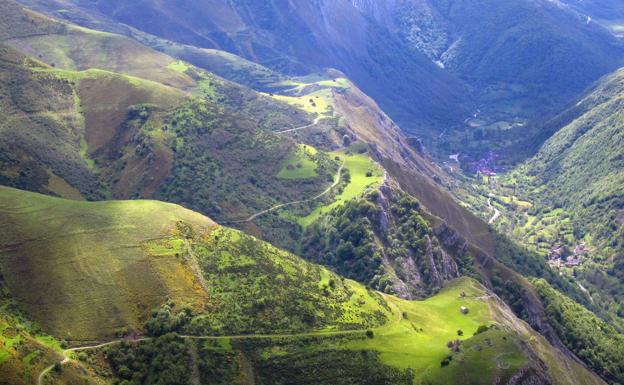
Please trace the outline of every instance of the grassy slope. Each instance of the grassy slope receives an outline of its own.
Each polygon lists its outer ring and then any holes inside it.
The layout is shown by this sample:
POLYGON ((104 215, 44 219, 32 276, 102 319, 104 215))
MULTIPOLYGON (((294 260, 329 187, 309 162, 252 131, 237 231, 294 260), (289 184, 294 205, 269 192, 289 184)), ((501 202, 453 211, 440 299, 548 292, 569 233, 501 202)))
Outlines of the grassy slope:
MULTIPOLYGON (((7 47, 2 49, 2 71, 1 92, 6 95, 0 107, 7 117, 0 131, 0 141, 5 149, 2 161, 5 165, 2 175, 3 183, 36 191, 51 193, 67 197, 96 199, 106 195, 106 188, 99 173, 115 166, 108 158, 110 153, 115 153, 113 160, 120 158, 115 151, 133 139, 124 125, 131 106, 149 103, 167 109, 182 102, 186 96, 183 92, 155 82, 101 70, 74 71, 51 68, 39 62, 28 62, 27 58, 7 47)), ((145 165, 130 161, 128 169, 116 169, 117 179, 127 182, 126 175, 137 168, 146 172, 145 165)), ((159 172, 168 172, 168 166, 151 172, 156 182, 160 182, 163 176, 159 176, 159 172)))
POLYGON ((2 96, 0 107, 4 118, 0 126, 0 145, 2 149, 0 178, 3 184, 9 184, 26 189, 72 195, 78 198, 83 194, 90 197, 96 194, 89 194, 99 189, 96 178, 84 157, 80 155, 84 134, 82 118, 76 105, 76 94, 70 83, 52 73, 34 72, 31 68, 45 65, 28 59, 10 47, 0 46, 0 92, 2 96))
POLYGON ((4 1, 0 8, 5 19, 0 28, 0 38, 6 43, 50 65, 61 68, 73 70, 82 70, 97 68, 122 73, 155 81, 178 88, 190 88, 196 83, 187 75, 168 67, 175 59, 148 48, 128 38, 108 33, 96 31, 60 22, 43 15, 21 7, 12 1, 4 1))
POLYGON ((297 220, 303 226, 308 226, 318 219, 323 212, 327 212, 339 205, 360 196, 368 189, 377 187, 383 182, 384 176, 383 170, 366 154, 352 153, 349 149, 328 153, 333 157, 339 157, 341 162, 344 162, 344 169, 348 170, 350 178, 347 183, 338 194, 333 197, 329 203, 318 206, 309 214, 297 220), (367 172, 372 172, 372 176, 367 176, 367 172))
POLYGON ((312 147, 304 145, 300 145, 298 150, 287 160, 286 164, 277 175, 279 178, 290 179, 304 179, 313 178, 318 176, 316 169, 318 166, 312 157, 318 152, 312 147))
MULTIPOLYGON (((491 317, 486 302, 475 299, 484 294, 481 287, 472 281, 465 279, 456 281, 432 298, 422 301, 407 301, 388 296, 390 305, 394 310, 395 317, 400 320, 376 331, 377 338, 352 343, 349 347, 355 349, 369 349, 381 351, 381 361, 401 368, 412 368, 416 370, 418 379, 428 379, 434 382, 439 374, 444 372, 445 368, 440 368, 440 361, 450 353, 445 342, 458 338, 463 339, 469 339, 480 325, 491 323, 491 317), (460 311, 460 306, 467 306, 470 311, 468 315, 463 315, 460 311), (460 338, 457 334, 458 329, 464 331, 465 335, 460 338), (468 296, 464 299, 459 296, 462 291, 468 296)), ((487 368, 474 369, 483 371, 487 368)))
POLYGON ((547 312, 552 321, 555 328, 564 342, 593 368, 597 372, 610 381, 621 383, 624 379, 624 354, 622 347, 624 340, 624 335, 605 322, 594 314, 554 289, 545 280, 535 280, 534 284, 545 303, 547 312))
POLYGON ((200 305, 207 299, 194 272, 180 259, 173 256, 151 259, 143 248, 143 241, 167 236, 176 229, 176 223, 181 220, 202 227, 214 226, 213 222, 200 215, 173 205, 149 201, 85 203, 61 200, 2 187, 0 193, 2 226, 13 230, 3 233, 0 239, 3 246, 1 257, 4 283, 18 304, 49 331, 57 336, 74 340, 88 340, 113 335, 116 329, 125 326, 138 330, 152 309, 168 297, 177 298, 200 305))

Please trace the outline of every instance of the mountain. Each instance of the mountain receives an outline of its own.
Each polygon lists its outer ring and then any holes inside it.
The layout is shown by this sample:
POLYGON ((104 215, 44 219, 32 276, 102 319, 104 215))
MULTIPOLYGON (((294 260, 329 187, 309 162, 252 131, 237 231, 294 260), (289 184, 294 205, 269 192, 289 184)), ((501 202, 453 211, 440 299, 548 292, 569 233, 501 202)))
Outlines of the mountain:
POLYGON ((478 384, 491 381, 566 384, 602 384, 597 377, 547 343, 544 339, 515 317, 503 303, 475 281, 467 278, 453 281, 438 294, 424 301, 411 302, 378 293, 237 231, 218 226, 209 218, 174 205, 151 201, 80 202, 64 200, 4 187, 0 189, 0 206, 4 231, 0 239, 3 304, 0 315, 3 325, 1 352, 3 380, 14 379, 14 384, 31 383, 43 367, 70 357, 43 375, 44 380, 59 383, 107 383, 124 380, 128 383, 210 383, 215 375, 227 382, 237 378, 258 383, 288 383, 296 375, 301 383, 318 383, 318 378, 337 379, 346 384, 376 383, 407 384, 415 380, 444 384, 449 383, 478 384), (77 344, 88 346, 74 353, 61 349, 77 344), (41 328, 22 320, 32 316, 41 328), (97 341, 110 341, 107 346, 97 347, 97 341), (445 342, 457 339, 451 350, 445 342))
MULTIPOLYGON (((303 196, 313 197, 330 185, 339 163, 320 152, 314 162, 320 166, 316 178, 280 178, 280 171, 297 151, 296 142, 329 149, 344 146, 346 135, 348 143, 360 141, 370 145, 370 154, 436 215, 449 220, 468 239, 487 247, 487 228, 458 204, 444 191, 449 184, 444 172, 424 155, 413 149, 398 127, 372 100, 338 72, 307 78, 284 79, 274 85, 270 92, 260 94, 183 63, 121 36, 82 29, 21 8, 12 2, 4 2, 6 44, 29 53, 47 64, 32 64, 44 70, 22 71, 31 81, 9 80, 6 87, 9 94, 19 94, 27 105, 38 100, 39 92, 24 92, 21 88, 28 87, 41 76, 58 80, 63 96, 77 114, 69 127, 62 121, 44 122, 43 128, 36 128, 38 124, 28 106, 13 106, 29 117, 19 121, 29 123, 16 136, 9 125, 4 131, 6 165, 3 183, 36 191, 93 199, 109 196, 116 198, 153 197, 174 201, 223 221, 244 219, 265 208, 303 196), (93 54, 84 56, 84 51, 54 49, 47 42, 66 42, 74 39, 85 41, 93 54), (128 62, 123 51, 110 49, 118 44, 140 53, 153 67, 148 72, 140 62, 128 62), (183 191, 189 183, 197 183, 199 189, 183 191), (110 101, 103 110, 100 95, 105 95, 110 101), (269 131, 286 131, 300 127, 308 129, 275 134, 269 131), (96 54, 110 58, 94 63, 96 54), (63 143, 47 148, 46 143, 58 143, 60 137, 63 143), (91 64, 98 66, 99 70, 89 69, 91 64)), ((20 60, 6 75, 10 78, 17 76, 20 60)), ((246 229, 260 236, 263 232, 255 227, 246 229)), ((292 224, 282 222, 281 228, 292 228, 292 224)), ((233 73, 220 66, 225 76, 233 73)), ((280 233, 270 240, 284 239, 280 233)), ((67 112, 67 107, 52 107, 67 112)))
MULTIPOLYGON (((424 137, 428 145, 440 152, 481 154, 484 147, 505 148, 523 138, 539 134, 541 116, 555 113, 577 97, 593 82, 621 65, 624 52, 620 41, 599 24, 587 23, 586 16, 560 2, 518 0, 502 2, 492 0, 475 2, 385 0, 380 2, 362 1, 269 2, 225 1, 204 2, 188 1, 163 4, 151 1, 136 2, 129 6, 123 2, 60 2, 52 0, 30 0, 25 3, 78 23, 133 34, 132 28, 178 43, 204 48, 216 48, 233 53, 281 72, 300 75, 329 67, 339 69, 375 100, 408 133, 424 137)), ((624 12, 619 3, 611 3, 614 12, 624 12)), ((603 6, 593 5, 604 13, 611 13, 603 6)), ((578 7, 593 7, 585 2, 578 7)))
MULTIPOLYGON (((478 188, 462 182, 449 164, 435 164, 423 139, 407 135, 384 111, 382 98, 371 99, 350 67, 321 68, 311 59, 302 62, 294 48, 282 62, 267 62, 261 58, 284 53, 253 47, 258 56, 180 43, 158 36, 148 28, 169 24, 150 22, 143 31, 106 16, 109 11, 136 13, 135 3, 121 10, 114 4, 64 2, 61 13, 53 1, 29 3, 44 14, 9 0, 0 3, 0 116, 0 184, 73 200, 68 201, 2 187, 6 208, 0 217, 7 229, 2 242, 3 302, 3 370, 12 381, 30 382, 38 373, 57 382, 199 384, 218 377, 229 383, 288 383, 294 376, 302 382, 387 383, 602 383, 588 368, 610 381, 619 381, 618 359, 603 332, 578 339, 569 337, 602 317, 617 330, 617 321, 603 301, 593 300, 575 280, 548 267, 544 255, 519 246, 478 218, 491 212, 484 200, 462 193, 478 188), (583 323, 570 322, 566 309, 552 306, 565 300, 584 310, 583 323), (23 340, 40 353, 20 348, 23 340), (62 350, 80 344, 84 350, 62 350)), ((375 69, 387 73, 385 86, 425 92, 394 76, 443 77, 448 88, 468 84, 456 71, 433 64, 428 46, 383 26, 403 4, 357 2, 304 4, 288 17, 272 18, 297 3, 285 6, 209 2, 189 8, 160 4, 159 18, 167 20, 176 12, 188 12, 187 38, 194 38, 193 15, 229 29, 237 20, 220 17, 233 9, 254 29, 245 37, 271 46, 289 43, 322 49, 324 61, 345 50, 358 54, 344 61, 366 66, 370 57, 383 59, 375 69), (326 18, 348 19, 387 42, 372 49, 348 29, 333 34, 326 18), (410 55, 396 65, 383 54, 410 55), (411 72, 411 66, 424 64, 435 71, 411 72), (290 31, 292 20, 307 29, 290 31), (194 12, 196 7, 211 10, 209 15, 194 12), (301 38, 287 40, 286 29, 301 38), (311 11, 326 9, 321 18, 311 11), (268 31, 281 31, 275 40, 268 31)), ((518 146, 537 147, 578 111, 573 109, 541 126, 538 136, 526 133, 518 146)), ((570 30, 570 40, 582 45, 584 33, 594 34, 598 52, 614 38, 594 25, 587 33, 570 30)), ((548 15, 565 15, 561 22, 570 28, 571 10, 533 2, 548 15)), ((436 4, 450 21, 455 5, 436 4)), ((230 34, 221 38, 239 44, 243 36, 230 34)), ((497 226, 509 222, 505 211, 497 226)), ((501 201, 491 190, 494 207, 501 201)), ((439 119, 429 110, 424 119, 439 119)), ((563 46, 565 56, 575 47, 563 46)))
POLYGON ((593 301, 603 308, 607 318, 612 318, 618 325, 622 325, 622 278, 620 272, 623 243, 622 213, 623 201, 621 187, 623 182, 622 135, 622 98, 624 94, 624 72, 620 70, 601 80, 577 103, 544 126, 555 132, 545 143, 534 157, 504 177, 486 193, 491 193, 505 214, 503 220, 498 223, 498 227, 539 253, 553 257, 552 251, 558 247, 566 250, 564 258, 577 252, 584 259, 584 263, 573 270, 574 280, 587 289, 593 301))
POLYGON ((594 22, 599 24, 610 30, 615 35, 619 37, 623 37, 622 20, 624 17, 624 10, 619 2, 615 0, 598 1, 568 0, 566 1, 559 1, 560 5, 564 6, 580 14, 581 16, 586 18, 586 22, 590 23, 594 22))

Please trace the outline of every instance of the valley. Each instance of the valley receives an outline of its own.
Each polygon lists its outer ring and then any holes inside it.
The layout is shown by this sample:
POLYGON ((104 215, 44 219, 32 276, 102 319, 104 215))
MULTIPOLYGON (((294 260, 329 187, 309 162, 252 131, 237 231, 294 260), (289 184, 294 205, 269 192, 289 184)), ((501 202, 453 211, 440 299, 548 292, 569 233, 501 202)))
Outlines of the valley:
POLYGON ((624 46, 617 28, 624 12, 619 2, 523 0, 470 2, 441 0, 249 1, 122 2, 118 1, 0 0, 0 331, 0 384, 195 385, 329 384, 352 385, 617 385, 624 382, 624 296, 623 144, 624 46))

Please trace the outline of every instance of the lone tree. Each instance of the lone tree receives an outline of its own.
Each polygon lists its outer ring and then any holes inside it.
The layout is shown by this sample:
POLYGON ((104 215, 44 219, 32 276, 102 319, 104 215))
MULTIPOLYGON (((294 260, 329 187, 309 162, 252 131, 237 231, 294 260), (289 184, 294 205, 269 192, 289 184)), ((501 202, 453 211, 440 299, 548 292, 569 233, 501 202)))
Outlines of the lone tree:
POLYGON ((371 339, 374 338, 374 332, 371 330, 367 330, 366 333, 367 338, 371 339))

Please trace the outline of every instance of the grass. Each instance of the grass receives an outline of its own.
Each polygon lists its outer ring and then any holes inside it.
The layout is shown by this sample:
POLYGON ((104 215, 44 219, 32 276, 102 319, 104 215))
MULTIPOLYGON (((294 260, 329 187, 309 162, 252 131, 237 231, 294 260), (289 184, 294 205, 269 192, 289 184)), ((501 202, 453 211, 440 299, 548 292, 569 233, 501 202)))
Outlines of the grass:
POLYGON ((286 164, 277 175, 279 178, 288 179, 308 179, 318 177, 316 170, 318 166, 313 157, 317 152, 316 148, 306 145, 299 145, 291 157, 287 160, 286 164))
POLYGON ((168 65, 167 68, 182 73, 186 72, 190 67, 184 62, 180 60, 176 60, 168 65))
POLYGON ((306 87, 315 85, 328 88, 345 89, 349 88, 351 86, 347 78, 330 78, 324 75, 316 74, 312 74, 283 81, 273 84, 273 86, 278 88, 283 87, 291 87, 290 92, 295 92, 300 94, 304 89, 306 87))
POLYGON ((334 197, 331 203, 317 207, 311 213, 304 217, 298 218, 298 223, 305 227, 310 225, 317 220, 322 213, 329 211, 341 204, 362 195, 367 189, 376 187, 383 183, 384 173, 380 166, 370 158, 368 154, 353 153, 348 149, 330 153, 331 157, 339 157, 344 163, 344 169, 348 170, 350 176, 350 180, 339 194, 334 197), (367 176, 368 172, 372 172, 372 176, 367 176))
POLYGON ((438 294, 424 301, 408 301, 386 296, 393 313, 393 321, 383 327, 374 329, 374 338, 352 341, 345 346, 353 350, 372 350, 380 352, 380 362, 401 369, 412 369, 417 383, 454 384, 472 384, 491 383, 497 376, 510 375, 524 365, 527 361, 516 341, 502 330, 491 330, 477 336, 472 336, 480 325, 493 325, 492 316, 489 309, 490 303, 482 287, 471 279, 462 278, 452 282, 438 294), (460 352, 448 367, 441 367, 441 362, 450 352, 446 342, 457 339, 463 340, 460 352), (463 305, 469 309, 469 313, 465 315, 459 310, 463 305), (463 336, 458 336, 457 330, 463 330, 463 336), (465 297, 460 296, 463 291, 465 297))
POLYGON ((484 294, 482 289, 472 281, 468 279, 461 279, 454 282, 438 294, 424 301, 408 301, 399 299, 395 297, 386 297, 393 311, 394 319, 389 325, 375 330, 375 334, 379 338, 354 342, 350 347, 354 349, 373 349, 381 352, 381 358, 382 362, 401 368, 417 368, 427 372, 439 367, 442 360, 448 353, 447 342, 458 338, 465 339, 470 337, 477 329, 481 325, 491 322, 487 302, 476 298, 484 294), (469 312, 466 316, 460 312, 461 305, 468 307, 469 312), (458 337, 456 332, 460 329, 464 331, 464 337, 458 337), (462 299, 459 295, 463 290, 466 294, 466 298, 462 299), (400 316, 400 322, 396 321, 400 316))
MULTIPOLYGON (((11 44, 19 49, 23 49, 33 56, 55 67, 70 70, 81 70, 96 68, 125 74, 146 79, 180 88, 186 88, 194 85, 194 81, 184 73, 185 64, 180 61, 173 61, 171 57, 147 47, 131 39, 118 35, 93 30, 57 22, 60 27, 56 34, 44 29, 36 23, 29 25, 25 23, 26 32, 12 40, 11 44)), ((13 24, 21 24, 20 18, 9 22, 8 29, 13 24)))
POLYGON ((316 114, 320 116, 332 116, 335 108, 335 103, 333 94, 334 90, 342 90, 350 88, 350 84, 347 78, 330 78, 324 75, 315 74, 305 76, 286 80, 271 85, 277 89, 288 89, 282 94, 270 94, 275 99, 287 103, 303 110, 311 114, 316 114), (313 87, 313 92, 307 92, 307 87, 313 87))
POLYGON ((12 294, 14 299, 32 318, 57 337, 73 340, 105 338, 114 334, 117 328, 126 327, 137 330, 142 329, 142 322, 153 308, 160 305, 168 296, 184 302, 200 303, 206 299, 195 274, 180 255, 185 249, 178 243, 161 244, 158 248, 143 247, 146 240, 165 239, 175 232, 178 220, 203 228, 214 226, 213 222, 201 215, 174 205, 151 201, 78 202, 54 198, 0 186, 0 226, 14 230, 0 235, 0 245, 14 245, 10 249, 4 248, 0 262, 5 278, 5 284, 12 294))
POLYGON ((278 95, 274 94, 272 97, 277 100, 284 102, 297 107, 311 114, 314 114, 330 116, 332 115, 334 103, 331 89, 326 88, 301 96, 292 96, 278 95))

